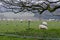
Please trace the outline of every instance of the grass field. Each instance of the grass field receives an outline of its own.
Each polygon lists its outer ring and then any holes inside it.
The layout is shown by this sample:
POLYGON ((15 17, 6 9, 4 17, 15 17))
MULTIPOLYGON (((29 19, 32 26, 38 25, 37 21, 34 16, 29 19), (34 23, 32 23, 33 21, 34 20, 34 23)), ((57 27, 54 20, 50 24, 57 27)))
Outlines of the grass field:
MULTIPOLYGON (((21 24, 21 21, 15 21, 17 20, 13 21, 2 21, 4 20, 0 21, 0 33, 7 34, 13 34, 21 36, 29 36, 38 37, 42 37, 47 38, 45 37, 52 38, 60 38, 60 21, 47 21, 48 23, 48 30, 42 30, 38 28, 38 25, 41 24, 42 21, 31 21, 30 24, 30 29, 28 29, 28 21, 23 21, 21 24)), ((11 37, 7 36, 0 36, 0 40, 40 40, 36 38, 20 38, 9 36, 11 37)))

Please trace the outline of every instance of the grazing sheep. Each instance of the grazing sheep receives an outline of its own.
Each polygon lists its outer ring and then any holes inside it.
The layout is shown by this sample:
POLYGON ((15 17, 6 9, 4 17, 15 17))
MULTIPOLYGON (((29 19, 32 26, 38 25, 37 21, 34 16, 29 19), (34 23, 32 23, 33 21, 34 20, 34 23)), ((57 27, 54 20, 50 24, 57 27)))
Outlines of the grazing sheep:
POLYGON ((45 22, 41 22, 43 23, 39 25, 39 29, 48 29, 47 24, 47 22, 43 21, 45 22))
POLYGON ((7 20, 5 18, 2 20, 7 20))
POLYGON ((54 21, 56 19, 50 19, 47 21, 54 21))
POLYGON ((23 22, 22 18, 21 21, 20 19, 21 23, 23 22))
POLYGON ((14 19, 11 19, 11 21, 14 21, 14 19))
POLYGON ((45 22, 42 22, 42 24, 47 26, 47 22, 43 21, 45 22))
POLYGON ((10 21, 12 19, 7 19, 7 21, 10 21))
POLYGON ((2 20, 1 18, 0 21, 2 20))
POLYGON ((39 29, 48 29, 48 27, 42 24, 40 26, 39 24, 39 29))

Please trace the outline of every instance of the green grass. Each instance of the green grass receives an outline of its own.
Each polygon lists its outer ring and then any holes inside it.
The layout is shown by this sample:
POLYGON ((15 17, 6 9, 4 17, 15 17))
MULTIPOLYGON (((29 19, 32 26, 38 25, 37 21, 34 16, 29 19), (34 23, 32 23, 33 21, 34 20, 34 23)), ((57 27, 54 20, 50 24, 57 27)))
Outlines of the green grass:
POLYGON ((32 39, 28 38, 18 38, 6 36, 0 36, 0 40, 37 40, 39 39, 35 39, 31 38, 32 39))
MULTIPOLYGON (((28 22, 27 21, 23 21, 22 23, 19 21, 0 21, 0 32, 13 32, 25 30, 27 27, 28 29, 28 22)), ((31 22, 31 23, 30 27, 33 28, 39 29, 38 28, 39 22, 38 21, 36 22, 31 22), (36 23, 37 23, 37 24, 36 25, 36 23)))
MULTIPOLYGON (((19 31, 26 30, 27 27, 28 29, 28 22, 27 21, 23 21, 22 23, 19 21, 0 21, 0 32, 14 32, 18 31, 19 33, 19 31)), ((48 23, 48 29, 60 29, 60 21, 55 22, 57 21, 51 21, 49 22, 48 23)), ((37 29, 39 29, 38 25, 42 22, 40 21, 32 21, 30 24, 30 28, 37 29)))
MULTIPOLYGON (((44 37, 53 38, 60 38, 60 21, 47 21, 48 23, 48 30, 42 30, 38 28, 38 25, 41 24, 42 21, 31 21, 30 25, 30 29, 26 29, 28 28, 28 21, 23 21, 22 23, 19 21, 0 21, 0 33, 9 34, 13 34, 22 36, 26 35, 24 36, 31 36, 36 37, 34 36, 38 37, 42 37, 46 38, 44 37)), ((6 36, 0 36, 0 40, 5 40, 3 39, 8 40, 25 40, 24 38, 17 38, 6 36)), ((26 40, 30 40, 31 40, 33 39, 26 38, 26 40)), ((33 40, 35 40, 34 38, 33 40)), ((37 38, 36 40, 38 40, 37 38)))

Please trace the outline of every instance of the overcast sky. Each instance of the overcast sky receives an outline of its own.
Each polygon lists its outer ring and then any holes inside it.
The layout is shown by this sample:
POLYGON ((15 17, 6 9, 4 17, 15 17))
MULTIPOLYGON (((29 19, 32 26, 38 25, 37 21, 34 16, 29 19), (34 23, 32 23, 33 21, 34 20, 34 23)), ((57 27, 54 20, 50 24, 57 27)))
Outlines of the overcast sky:
MULTIPOLYGON (((34 17, 39 17, 39 14, 35 13, 34 15, 32 12, 25 12, 25 13, 24 12, 20 12, 19 14, 10 13, 11 12, 7 13, 6 11, 11 11, 11 9, 7 9, 1 6, 2 5, 3 5, 2 2, 0 2, 0 12, 5 12, 5 13, 0 13, 0 14, 4 14, 4 17, 9 17, 12 18, 13 16, 14 18, 20 18, 24 16, 25 18, 28 17, 28 18, 32 18, 33 15, 34 17), (27 15, 25 15, 26 13, 27 15), (22 14, 22 13, 24 13, 22 14), (26 16, 26 17, 25 16, 26 16)), ((52 18, 52 14, 55 14, 55 15, 60 15, 60 9, 57 9, 55 12, 51 13, 49 11, 45 11, 42 13, 42 18, 45 18, 46 17, 46 18, 52 18), (48 16, 48 17, 47 17, 48 16)), ((54 16, 55 18, 60 18, 60 16, 54 16)), ((49 1, 58 1, 58 0, 49 0, 49 1)), ((53 7, 52 5, 51 7, 53 7)))

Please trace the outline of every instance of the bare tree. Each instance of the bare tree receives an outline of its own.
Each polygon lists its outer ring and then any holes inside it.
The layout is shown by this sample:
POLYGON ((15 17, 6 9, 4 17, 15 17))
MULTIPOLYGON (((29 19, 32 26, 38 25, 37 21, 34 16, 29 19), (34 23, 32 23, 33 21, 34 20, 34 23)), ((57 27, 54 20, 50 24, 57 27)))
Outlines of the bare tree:
POLYGON ((0 0, 3 4, 3 8, 4 7, 8 9, 12 9, 12 12, 17 13, 18 13, 25 10, 26 9, 28 11, 32 11, 30 12, 36 13, 36 12, 40 13, 40 14, 46 10, 50 10, 48 11, 53 12, 57 9, 60 8, 60 1, 58 0, 0 0))

